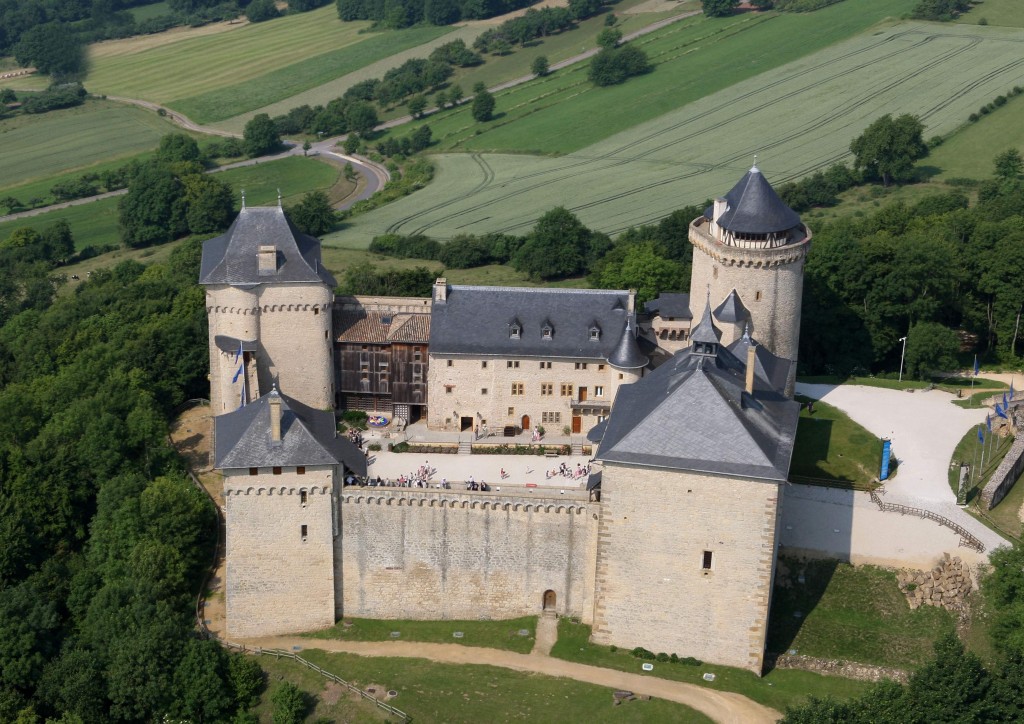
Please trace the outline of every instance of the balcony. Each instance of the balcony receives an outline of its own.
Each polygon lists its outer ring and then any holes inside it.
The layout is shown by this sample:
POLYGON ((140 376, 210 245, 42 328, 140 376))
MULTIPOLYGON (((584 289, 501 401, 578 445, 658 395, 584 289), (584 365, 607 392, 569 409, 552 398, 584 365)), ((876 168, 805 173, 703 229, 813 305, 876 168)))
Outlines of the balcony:
POLYGON ((597 399, 584 399, 586 400, 573 399, 570 404, 571 409, 575 411, 594 414, 605 414, 611 409, 611 401, 601 398, 597 399))

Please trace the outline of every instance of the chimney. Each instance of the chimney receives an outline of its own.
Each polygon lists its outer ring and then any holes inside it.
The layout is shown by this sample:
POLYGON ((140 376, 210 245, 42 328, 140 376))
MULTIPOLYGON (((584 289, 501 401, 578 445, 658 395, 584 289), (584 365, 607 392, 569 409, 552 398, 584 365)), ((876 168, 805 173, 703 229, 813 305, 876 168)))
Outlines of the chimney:
POLYGON ((271 395, 269 401, 271 432, 271 440, 274 442, 281 442, 281 399, 275 390, 271 395))
POLYGON ((748 346, 747 354, 746 373, 746 380, 745 389, 748 394, 753 395, 756 358, 756 348, 752 340, 748 346))
POLYGON ((635 301, 637 290, 635 289, 629 289, 628 293, 627 312, 632 315, 635 311, 635 301))
POLYGON ((271 245, 260 245, 258 248, 258 275, 270 275, 276 273, 277 269, 277 251, 275 246, 271 245))
POLYGON ((712 220, 717 223, 719 219, 728 209, 728 203, 725 198, 719 197, 714 200, 712 220))
POLYGON ((434 284, 434 293, 433 297, 435 302, 446 303, 448 287, 446 278, 437 278, 434 284))

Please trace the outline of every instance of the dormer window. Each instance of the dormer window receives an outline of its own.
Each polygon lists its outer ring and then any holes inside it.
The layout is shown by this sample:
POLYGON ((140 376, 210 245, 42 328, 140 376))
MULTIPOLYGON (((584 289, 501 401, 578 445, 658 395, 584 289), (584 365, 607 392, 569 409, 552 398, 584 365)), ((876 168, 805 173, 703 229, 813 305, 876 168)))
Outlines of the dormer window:
POLYGON ((553 328, 549 325, 545 325, 542 329, 542 339, 547 340, 552 340, 553 328))
POLYGON ((590 327, 589 332, 589 337, 590 341, 595 341, 595 342, 600 340, 600 329, 595 325, 590 327))
POLYGON ((511 339, 521 339, 521 334, 522 328, 518 321, 513 321, 510 326, 509 330, 509 335, 511 339))

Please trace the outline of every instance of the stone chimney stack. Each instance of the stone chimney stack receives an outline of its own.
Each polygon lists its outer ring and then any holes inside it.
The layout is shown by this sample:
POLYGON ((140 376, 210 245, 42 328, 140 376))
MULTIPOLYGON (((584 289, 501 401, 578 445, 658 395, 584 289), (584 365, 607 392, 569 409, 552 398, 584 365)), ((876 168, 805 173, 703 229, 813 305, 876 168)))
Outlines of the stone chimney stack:
POLYGON ((271 430, 271 438, 272 442, 281 442, 281 397, 275 392, 270 396, 269 403, 271 430))
POLYGON ((636 311, 635 306, 637 289, 628 289, 628 295, 627 310, 628 314, 632 315, 636 311))
POLYGON ((433 294, 434 301, 446 304, 448 287, 446 278, 437 278, 434 284, 434 296, 433 294))
POLYGON ((262 276, 275 274, 277 270, 277 250, 275 246, 271 245, 260 245, 258 248, 258 274, 262 276))
POLYGON ((756 359, 756 347, 752 341, 748 344, 746 370, 746 378, 745 389, 748 394, 753 394, 756 359))

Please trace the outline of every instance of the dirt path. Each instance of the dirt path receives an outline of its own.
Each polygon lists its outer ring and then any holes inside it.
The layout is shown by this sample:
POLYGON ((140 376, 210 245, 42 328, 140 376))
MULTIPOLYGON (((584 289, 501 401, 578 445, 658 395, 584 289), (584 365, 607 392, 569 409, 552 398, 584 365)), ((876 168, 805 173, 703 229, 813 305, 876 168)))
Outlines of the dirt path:
POLYGON ((535 644, 530 655, 541 656, 548 656, 557 640, 557 618, 553 615, 542 614, 538 619, 536 630, 535 644))
POLYGON ((239 641, 250 647, 273 648, 289 651, 296 647, 369 656, 421 658, 440 663, 486 665, 571 679, 619 690, 628 690, 639 695, 647 695, 690 706, 717 722, 732 724, 750 724, 758 722, 774 722, 781 718, 780 713, 735 693, 717 691, 695 685, 597 667, 531 654, 521 654, 494 649, 445 644, 402 642, 348 642, 288 637, 269 637, 239 641))

